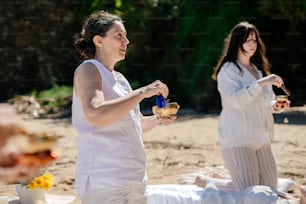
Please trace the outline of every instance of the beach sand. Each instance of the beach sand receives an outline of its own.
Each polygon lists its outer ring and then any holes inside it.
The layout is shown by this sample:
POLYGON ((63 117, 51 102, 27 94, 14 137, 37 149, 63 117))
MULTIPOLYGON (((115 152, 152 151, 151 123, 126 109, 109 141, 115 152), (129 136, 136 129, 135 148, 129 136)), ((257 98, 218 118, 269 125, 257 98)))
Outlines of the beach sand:
MULTIPOLYGON (((224 165, 219 151, 217 131, 218 119, 218 114, 179 114, 177 120, 174 124, 167 126, 159 126, 149 132, 144 133, 144 142, 147 155, 147 160, 148 184, 178 184, 182 183, 182 176, 209 167, 210 169, 217 168, 224 165)), ((275 115, 275 140, 272 145, 274 151, 279 172, 279 177, 292 179, 296 183, 291 193, 294 196, 299 195, 298 186, 302 184, 306 185, 306 111, 306 106, 301 107, 293 107, 289 110, 281 114, 275 115)), ((46 169, 55 177, 55 183, 52 189, 48 193, 60 195, 72 195, 76 196, 74 189, 75 160, 77 153, 75 142, 77 135, 72 126, 69 118, 63 119, 46 119, 26 120, 25 123, 27 129, 50 131, 54 132, 61 136, 55 147, 61 157, 46 169)), ((16 196, 15 186, 0 184, 0 195, 16 196)), ((80 203, 78 197, 71 203, 76 204, 80 203)))

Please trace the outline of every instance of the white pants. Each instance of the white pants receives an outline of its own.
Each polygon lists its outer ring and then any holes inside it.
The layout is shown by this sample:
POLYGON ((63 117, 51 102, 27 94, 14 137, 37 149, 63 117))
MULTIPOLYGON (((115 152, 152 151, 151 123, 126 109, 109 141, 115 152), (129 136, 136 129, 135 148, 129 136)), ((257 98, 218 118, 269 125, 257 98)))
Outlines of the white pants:
MULTIPOLYGON (((221 152, 227 168, 228 168, 231 178, 233 182, 232 184, 235 191, 241 191, 250 186, 259 185, 269 186, 274 189, 277 189, 278 181, 277 169, 276 164, 271 148, 270 144, 265 144, 256 150, 250 147, 234 147, 221 149, 221 152)), ((228 184, 227 188, 228 190, 231 184, 228 184)))
POLYGON ((81 197, 82 204, 145 204, 147 203, 147 199, 145 193, 146 188, 146 184, 144 183, 133 183, 127 187, 125 188, 115 188, 111 189, 107 188, 97 189, 93 189, 90 187, 90 183, 88 179, 87 183, 86 192, 81 197))

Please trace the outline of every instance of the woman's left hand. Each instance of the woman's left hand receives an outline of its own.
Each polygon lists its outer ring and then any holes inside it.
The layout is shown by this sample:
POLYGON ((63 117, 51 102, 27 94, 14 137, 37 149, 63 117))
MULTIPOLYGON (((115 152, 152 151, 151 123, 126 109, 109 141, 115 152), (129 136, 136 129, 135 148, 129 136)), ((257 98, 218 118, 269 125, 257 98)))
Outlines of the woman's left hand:
POLYGON ((158 120, 160 121, 160 125, 170 125, 171 124, 176 120, 177 116, 178 115, 170 115, 172 116, 164 117, 159 117, 158 120))

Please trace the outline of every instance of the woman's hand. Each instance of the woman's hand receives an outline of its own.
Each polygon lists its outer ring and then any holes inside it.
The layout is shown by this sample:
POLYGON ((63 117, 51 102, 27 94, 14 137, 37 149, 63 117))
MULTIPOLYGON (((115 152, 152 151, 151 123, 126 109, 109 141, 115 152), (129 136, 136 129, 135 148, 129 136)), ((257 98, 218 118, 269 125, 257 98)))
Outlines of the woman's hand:
POLYGON ((177 115, 170 115, 172 116, 164 117, 160 117, 158 118, 160 126, 161 125, 168 125, 172 124, 177 118, 177 115))
POLYGON ((275 86, 280 87, 284 84, 283 79, 279 76, 274 74, 270 74, 272 75, 269 75, 258 80, 257 81, 258 84, 262 87, 270 85, 274 85, 275 86))
POLYGON ((154 128, 159 125, 169 125, 173 123, 176 120, 177 116, 178 115, 172 115, 168 117, 159 117, 155 115, 150 115, 152 116, 142 116, 141 120, 142 126, 142 131, 145 132, 146 132, 154 128))
POLYGON ((148 85, 141 88, 141 90, 143 93, 145 98, 149 98, 156 95, 161 95, 165 98, 167 98, 168 94, 169 94, 169 90, 166 84, 163 83, 159 80, 157 80, 152 83, 148 85))
POLYGON ((273 106, 274 110, 277 112, 282 111, 289 108, 290 106, 291 101, 287 100, 285 101, 276 101, 273 106))

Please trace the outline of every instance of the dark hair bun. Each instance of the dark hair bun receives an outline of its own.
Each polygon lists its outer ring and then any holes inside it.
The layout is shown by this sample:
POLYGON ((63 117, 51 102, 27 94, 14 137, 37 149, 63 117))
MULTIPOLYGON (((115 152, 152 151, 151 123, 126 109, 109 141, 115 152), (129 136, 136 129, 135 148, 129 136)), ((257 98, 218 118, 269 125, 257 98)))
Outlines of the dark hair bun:
POLYGON ((88 43, 85 39, 81 37, 82 38, 77 39, 75 42, 75 47, 80 54, 81 55, 81 59, 86 59, 94 57, 95 51, 96 51, 95 49, 95 45, 94 47, 93 43, 88 43))
POLYGON ((80 51, 85 49, 86 48, 86 44, 87 44, 84 38, 80 38, 75 41, 75 46, 77 50, 81 50, 80 51))

